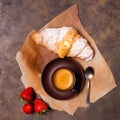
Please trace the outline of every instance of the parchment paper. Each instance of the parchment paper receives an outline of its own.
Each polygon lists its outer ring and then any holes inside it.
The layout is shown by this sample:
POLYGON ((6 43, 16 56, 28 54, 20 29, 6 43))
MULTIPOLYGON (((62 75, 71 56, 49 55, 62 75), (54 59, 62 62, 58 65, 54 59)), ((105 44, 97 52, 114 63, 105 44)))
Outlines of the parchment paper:
MULTIPOLYGON (((51 60, 59 56, 51 52, 47 51, 47 49, 43 47, 36 45, 31 36, 35 31, 36 30, 34 30, 29 33, 23 45, 22 50, 17 53, 16 58, 22 73, 22 75, 21 79, 25 87, 29 87, 30 86, 34 88, 36 93, 37 93, 48 103, 51 108, 61 111, 66 111, 68 114, 73 115, 77 108, 80 107, 86 107, 86 101, 85 103, 87 90, 86 88, 86 84, 82 92, 76 97, 72 99, 61 101, 62 100, 57 100, 51 97, 45 92, 41 83, 41 73, 47 63, 51 60)), ((47 27, 54 27, 71 26, 77 29, 80 34, 85 38, 86 38, 93 48, 95 53, 94 54, 94 58, 92 61, 86 62, 83 60, 77 59, 75 58, 83 67, 85 69, 89 66, 93 67, 95 71, 95 75, 92 81, 91 82, 91 88, 90 95, 91 93, 90 99, 91 103, 95 103, 98 99, 102 97, 110 91, 115 87, 116 87, 115 81, 113 77, 113 75, 110 69, 105 60, 99 51, 93 39, 84 29, 78 17, 78 12, 77 5, 75 4, 56 17, 41 29, 41 30, 47 27)))

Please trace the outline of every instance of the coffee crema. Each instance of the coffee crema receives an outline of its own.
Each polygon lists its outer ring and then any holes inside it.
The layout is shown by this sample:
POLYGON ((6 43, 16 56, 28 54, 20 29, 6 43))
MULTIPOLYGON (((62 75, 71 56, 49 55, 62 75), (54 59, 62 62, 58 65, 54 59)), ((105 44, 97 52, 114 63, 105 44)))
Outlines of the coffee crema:
POLYGON ((53 83, 55 87, 56 88, 62 91, 66 91, 72 89, 74 87, 75 83, 76 79, 75 81, 75 76, 73 72, 70 70, 65 68, 61 68, 61 69, 56 70, 53 76, 53 83))

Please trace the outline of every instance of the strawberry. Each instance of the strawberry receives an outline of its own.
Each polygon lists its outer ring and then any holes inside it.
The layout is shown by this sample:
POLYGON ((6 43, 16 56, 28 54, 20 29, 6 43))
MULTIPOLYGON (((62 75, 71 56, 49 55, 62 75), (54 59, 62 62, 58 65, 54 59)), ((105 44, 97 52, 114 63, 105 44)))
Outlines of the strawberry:
POLYGON ((34 102, 34 108, 35 112, 41 114, 42 113, 46 113, 48 109, 48 107, 47 103, 46 103, 41 99, 36 98, 34 102))
POLYGON ((27 88, 21 92, 20 97, 21 98, 25 101, 30 102, 33 100, 34 100, 35 94, 35 93, 32 87, 29 87, 27 88))
POLYGON ((26 103, 23 107, 23 109, 24 113, 29 114, 31 114, 33 112, 34 108, 32 104, 28 103, 26 103))

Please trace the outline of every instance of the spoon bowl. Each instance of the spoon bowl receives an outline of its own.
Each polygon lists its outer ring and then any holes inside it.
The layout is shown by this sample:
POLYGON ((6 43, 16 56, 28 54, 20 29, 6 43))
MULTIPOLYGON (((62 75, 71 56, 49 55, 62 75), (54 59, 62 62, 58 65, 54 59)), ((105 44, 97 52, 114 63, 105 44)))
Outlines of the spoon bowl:
POLYGON ((86 79, 92 80, 91 79, 93 78, 94 74, 94 69, 92 67, 88 67, 85 71, 85 75, 86 79))

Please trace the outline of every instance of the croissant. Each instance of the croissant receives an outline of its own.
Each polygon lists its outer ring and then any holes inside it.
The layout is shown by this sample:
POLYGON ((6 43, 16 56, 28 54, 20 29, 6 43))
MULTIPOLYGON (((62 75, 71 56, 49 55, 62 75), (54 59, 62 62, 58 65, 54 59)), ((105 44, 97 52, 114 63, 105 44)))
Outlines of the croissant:
POLYGON ((55 52, 53 53, 57 53, 60 58, 64 58, 65 56, 72 57, 77 57, 81 59, 85 59, 83 60, 88 61, 92 59, 93 57, 93 50, 89 44, 88 44, 87 40, 82 37, 77 31, 77 30, 71 27, 68 27, 64 26, 66 27, 56 28, 47 28, 42 31, 38 31, 34 33, 32 37, 33 37, 33 38, 37 45, 38 44, 44 46, 49 50, 55 52))

